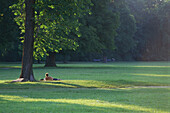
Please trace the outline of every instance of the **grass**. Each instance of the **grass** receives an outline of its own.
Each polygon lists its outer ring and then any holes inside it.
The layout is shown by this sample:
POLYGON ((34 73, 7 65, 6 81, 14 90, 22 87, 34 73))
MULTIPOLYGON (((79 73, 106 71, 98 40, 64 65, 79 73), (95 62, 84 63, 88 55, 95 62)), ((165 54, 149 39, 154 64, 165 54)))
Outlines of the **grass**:
POLYGON ((47 71, 53 77, 62 79, 61 81, 35 82, 13 83, 9 83, 10 80, 13 80, 20 76, 19 75, 21 70, 21 64, 11 63, 0 63, 0 113, 23 113, 27 112, 34 113, 50 113, 84 113, 88 112, 95 113, 115 113, 119 112, 140 113, 170 113, 170 70, 170 62, 115 62, 106 64, 100 63, 74 63, 64 64, 58 63, 56 68, 44 68, 42 64, 34 64, 34 74, 36 79, 38 80, 44 77, 44 75, 47 71), (169 86, 165 88, 155 87, 146 87, 149 86, 169 86))

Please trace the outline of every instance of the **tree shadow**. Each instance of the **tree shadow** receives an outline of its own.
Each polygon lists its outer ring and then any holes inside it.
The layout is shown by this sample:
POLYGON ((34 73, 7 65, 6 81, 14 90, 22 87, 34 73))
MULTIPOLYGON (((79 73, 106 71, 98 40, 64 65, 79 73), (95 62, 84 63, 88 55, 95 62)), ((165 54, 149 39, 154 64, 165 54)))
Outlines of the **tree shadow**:
MULTIPOLYGON (((45 81, 41 82, 43 81, 31 82, 20 82, 6 81, 8 82, 0 83, 0 89, 25 89, 38 88, 36 89, 41 88, 91 88, 93 87, 88 87, 76 84, 71 83, 67 83, 59 81, 54 82, 52 81, 45 81)), ((95 88, 94 86, 93 88, 95 88)))
POLYGON ((123 88, 139 86, 169 86, 169 84, 163 83, 159 83, 153 82, 155 83, 149 82, 139 81, 127 80, 122 79, 118 80, 83 80, 83 82, 79 81, 63 81, 65 80, 57 81, 46 81, 28 82, 13 82, 9 81, 1 82, 0 85, 0 89, 29 89, 34 88, 38 89, 43 88, 108 88, 112 89, 119 88, 123 88))
POLYGON ((65 87, 68 88, 88 88, 86 87, 81 85, 69 83, 61 82, 62 81, 58 82, 44 82, 47 83, 58 85, 63 85, 70 86, 72 87, 65 87))

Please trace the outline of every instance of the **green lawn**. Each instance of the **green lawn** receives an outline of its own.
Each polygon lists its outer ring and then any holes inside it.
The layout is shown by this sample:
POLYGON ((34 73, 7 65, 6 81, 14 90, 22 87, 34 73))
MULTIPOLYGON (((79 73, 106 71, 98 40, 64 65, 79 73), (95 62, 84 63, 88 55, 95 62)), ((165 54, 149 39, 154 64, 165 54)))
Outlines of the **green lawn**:
POLYGON ((34 113, 84 113, 88 112, 95 113, 115 113, 119 112, 140 113, 155 113, 170 113, 170 62, 115 62, 106 64, 102 63, 74 63, 64 64, 58 63, 56 68, 44 68, 42 64, 34 64, 34 74, 36 79, 38 80, 44 77, 44 75, 47 71, 52 77, 63 79, 60 81, 36 82, 14 83, 9 83, 10 80, 13 80, 20 76, 19 75, 21 70, 21 64, 13 63, 0 63, 0 113, 27 113, 25 112, 34 113), (155 87, 148 87, 153 86, 155 87))

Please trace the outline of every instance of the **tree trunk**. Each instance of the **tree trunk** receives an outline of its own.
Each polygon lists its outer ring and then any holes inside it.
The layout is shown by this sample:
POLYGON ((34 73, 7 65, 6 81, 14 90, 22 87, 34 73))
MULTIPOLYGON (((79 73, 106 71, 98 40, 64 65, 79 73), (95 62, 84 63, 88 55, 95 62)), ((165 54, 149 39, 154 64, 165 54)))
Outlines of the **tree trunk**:
POLYGON ((105 49, 102 50, 103 54, 103 62, 106 63, 107 63, 107 50, 105 49))
POLYGON ((107 56, 103 56, 103 62, 106 63, 107 63, 107 56))
POLYGON ((46 56, 46 62, 45 67, 56 67, 55 58, 56 60, 56 52, 48 52, 49 56, 46 56))
POLYGON ((34 17, 34 10, 33 6, 35 2, 35 0, 25 0, 26 7, 25 11, 26 9, 26 13, 25 30, 25 36, 23 50, 22 62, 22 66, 20 78, 23 78, 22 82, 23 81, 35 81, 35 80, 32 67, 33 61, 33 52, 34 36, 34 26, 35 22, 34 17))

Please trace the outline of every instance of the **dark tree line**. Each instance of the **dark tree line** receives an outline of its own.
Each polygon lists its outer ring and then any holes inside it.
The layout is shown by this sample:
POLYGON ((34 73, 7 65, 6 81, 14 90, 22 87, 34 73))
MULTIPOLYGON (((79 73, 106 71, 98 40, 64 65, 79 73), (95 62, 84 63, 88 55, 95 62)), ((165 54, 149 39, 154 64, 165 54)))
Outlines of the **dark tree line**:
POLYGON ((9 9, 9 6, 17 2, 17 0, 1 0, 0 3, 0 61, 20 61, 21 59, 21 53, 22 53, 20 40, 19 39, 19 32, 20 32, 17 25, 14 20, 14 16, 12 12, 13 11, 9 9))
POLYGON ((170 14, 170 1, 162 0, 137 0, 135 1, 127 0, 128 5, 132 13, 135 17, 137 30, 134 37, 137 43, 137 46, 135 50, 134 59, 137 60, 145 60, 149 61, 156 60, 169 60, 170 58, 170 53, 168 50, 170 47, 170 28, 169 30, 170 24, 170 20, 169 22, 170 14))
MULTIPOLYGON (((169 30, 170 25, 169 21, 170 15, 170 1, 162 0, 114 0, 114 2, 109 2, 105 5, 106 9, 102 8, 97 9, 97 7, 100 7, 100 3, 104 5, 103 1, 98 1, 92 0, 95 5, 92 10, 93 15, 86 15, 85 18, 81 19, 82 26, 80 27, 80 31, 82 35, 79 39, 79 48, 74 52, 68 53, 68 60, 85 61, 91 61, 94 59, 103 59, 103 56, 107 56, 109 59, 114 58, 118 61, 138 61, 136 60, 145 61, 166 61, 170 59, 170 54, 169 50, 170 46, 170 28, 169 30), (109 20, 107 20, 109 16, 107 12, 101 11, 101 9, 106 11, 107 10, 112 11, 112 15, 116 15, 109 20), (99 13, 105 17, 103 20, 99 15, 94 15, 99 13), (106 22, 110 21, 110 22, 106 29, 104 23, 108 23, 106 22), (107 47, 101 43, 106 41, 109 40, 109 42, 105 43, 107 47), (108 31, 112 29, 113 31, 110 32, 117 34, 113 35, 108 31), (100 33, 104 34, 101 41, 100 33), (113 22, 114 29, 110 28, 113 22), (101 52, 103 50, 103 46, 105 46, 105 51, 101 52), (98 23, 98 19, 100 22, 101 24, 98 23), (107 34, 105 36, 104 32, 107 34)), ((61 60, 62 55, 60 54, 56 57, 61 60)))
MULTIPOLYGON (((114 0, 114 2, 110 2, 110 0, 92 0, 93 5, 88 7, 91 9, 91 13, 80 17, 75 17, 78 19, 79 23, 73 23, 68 26, 65 25, 69 23, 69 19, 76 19, 74 18, 69 18, 65 14, 65 21, 60 21, 61 26, 53 24, 46 20, 47 24, 43 24, 41 18, 45 18, 50 17, 54 19, 58 19, 45 10, 46 14, 38 16, 37 17, 38 13, 36 13, 36 19, 40 18, 35 24, 35 31, 39 31, 36 35, 42 38, 35 38, 35 44, 34 53, 39 53, 34 55, 35 61, 38 59, 43 61, 46 60, 46 55, 49 62, 53 59, 53 60, 50 64, 54 64, 55 58, 59 61, 62 60, 65 62, 68 61, 93 61, 93 59, 99 59, 104 60, 114 58, 118 61, 145 60, 169 60, 170 52, 168 51, 170 44, 170 24, 169 20, 170 16, 170 2, 165 0, 114 0), (68 30, 67 28, 72 26, 74 25, 76 30, 68 30), (41 44, 43 39, 47 47, 41 44), (47 29, 50 34, 44 33, 47 29), (45 39, 50 36, 50 39, 46 40, 45 39), (45 48, 47 52, 42 52, 45 48), (51 56, 50 53, 56 53, 51 56), (78 27, 74 24, 76 24, 80 27, 78 27), (57 26, 57 29, 53 29, 57 26), (56 38, 54 40, 51 38, 56 38)), ((22 44, 20 41, 24 39, 19 39, 24 34, 19 34, 20 30, 18 29, 18 25, 12 20, 17 16, 12 14, 12 9, 8 9, 11 5, 18 2, 18 0, 4 0, 0 2, 1 7, 0 14, 0 61, 21 61, 22 51, 22 44)), ((52 5, 50 10, 52 10, 52 5)), ((42 6, 40 9, 42 10, 42 6)))

